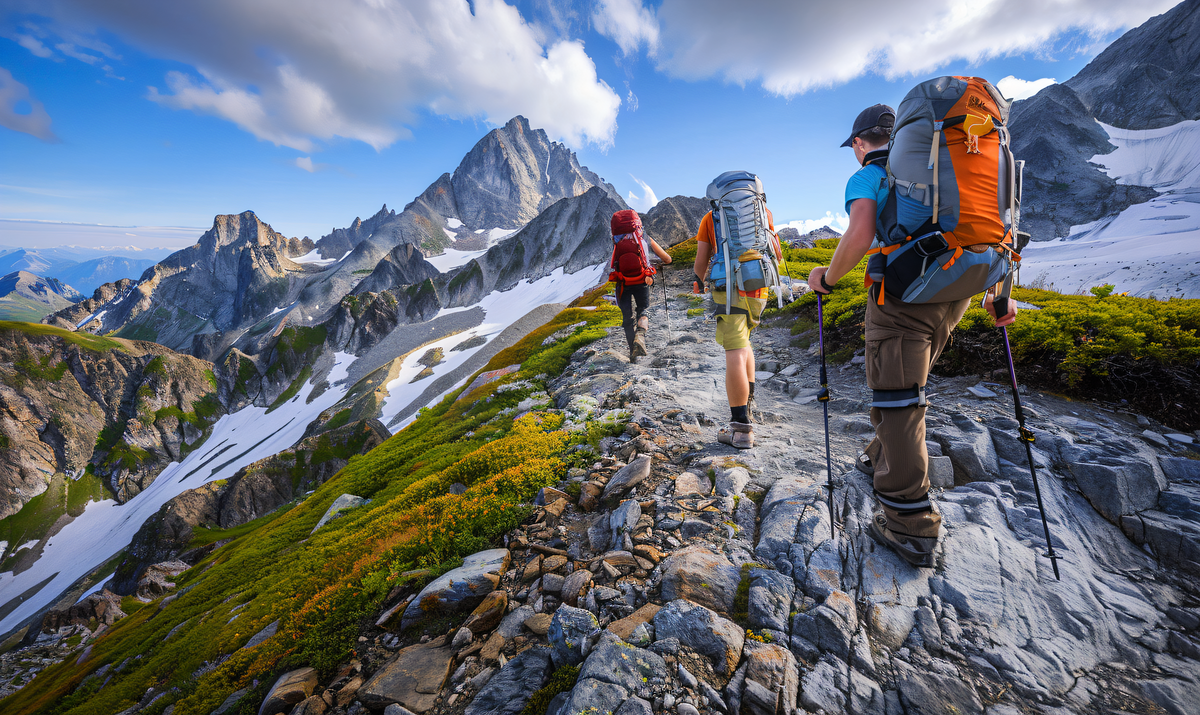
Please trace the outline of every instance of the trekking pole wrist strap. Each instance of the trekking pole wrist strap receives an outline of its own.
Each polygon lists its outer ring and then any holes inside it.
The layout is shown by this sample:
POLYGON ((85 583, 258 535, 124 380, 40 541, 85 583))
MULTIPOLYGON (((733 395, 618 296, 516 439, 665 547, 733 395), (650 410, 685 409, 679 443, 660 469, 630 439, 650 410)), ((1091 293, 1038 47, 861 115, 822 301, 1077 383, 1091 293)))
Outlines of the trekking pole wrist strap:
POLYGON ((819 282, 822 288, 827 292, 831 292, 834 288, 826 282, 825 277, 826 273, 822 273, 819 278, 819 282))

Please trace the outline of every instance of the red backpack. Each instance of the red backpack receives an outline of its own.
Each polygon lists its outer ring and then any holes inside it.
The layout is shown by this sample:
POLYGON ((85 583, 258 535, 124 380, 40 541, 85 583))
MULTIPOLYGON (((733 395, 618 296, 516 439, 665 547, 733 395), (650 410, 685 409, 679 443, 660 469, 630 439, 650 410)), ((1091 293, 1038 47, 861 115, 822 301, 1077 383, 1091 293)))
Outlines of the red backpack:
POLYGON ((649 263, 644 247, 641 221, 636 211, 629 209, 614 213, 610 223, 614 244, 614 248, 610 263, 611 272, 608 279, 617 283, 619 287, 638 285, 643 285, 656 271, 649 263))

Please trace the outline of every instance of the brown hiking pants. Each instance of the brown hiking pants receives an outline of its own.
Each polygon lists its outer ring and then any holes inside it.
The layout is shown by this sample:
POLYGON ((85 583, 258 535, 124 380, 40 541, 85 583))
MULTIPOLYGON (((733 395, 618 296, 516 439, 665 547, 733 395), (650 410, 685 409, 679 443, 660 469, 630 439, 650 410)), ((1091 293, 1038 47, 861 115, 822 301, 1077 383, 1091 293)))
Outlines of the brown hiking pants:
MULTIPOLYGON (((930 369, 948 342, 951 332, 962 318, 969 304, 969 298, 947 303, 907 304, 888 296, 883 306, 877 304, 878 285, 871 289, 866 314, 866 372, 868 386, 873 390, 902 390, 925 386, 930 369)), ((878 495, 893 502, 909 503, 918 508, 927 498, 929 487, 924 405, 882 408, 873 406, 870 415, 877 434, 865 451, 874 465, 874 488, 878 495)), ((936 538, 941 518, 935 508, 919 510, 897 509, 881 502, 890 530, 912 536, 936 538)))

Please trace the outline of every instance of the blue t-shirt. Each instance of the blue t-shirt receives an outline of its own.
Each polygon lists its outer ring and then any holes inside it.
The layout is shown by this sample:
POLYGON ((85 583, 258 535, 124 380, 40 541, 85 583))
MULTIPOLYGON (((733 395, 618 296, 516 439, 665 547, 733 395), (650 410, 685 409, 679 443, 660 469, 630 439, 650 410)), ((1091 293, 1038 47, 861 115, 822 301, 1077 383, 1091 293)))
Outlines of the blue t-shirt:
POLYGON ((877 164, 869 164, 855 173, 848 181, 845 194, 845 211, 849 215, 852 202, 861 198, 867 198, 875 200, 877 205, 877 218, 881 214, 887 199, 888 189, 886 171, 883 167, 877 164))

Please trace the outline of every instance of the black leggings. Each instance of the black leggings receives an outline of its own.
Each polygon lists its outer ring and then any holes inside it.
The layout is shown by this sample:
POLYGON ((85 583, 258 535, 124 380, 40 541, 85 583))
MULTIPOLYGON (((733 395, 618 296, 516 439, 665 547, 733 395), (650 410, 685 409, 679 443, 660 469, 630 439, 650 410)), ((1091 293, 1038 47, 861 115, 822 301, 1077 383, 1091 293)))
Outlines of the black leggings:
POLYGON ((623 315, 623 325, 628 342, 632 344, 634 337, 637 322, 649 308, 650 300, 650 285, 637 285, 633 286, 617 287, 618 299, 617 303, 623 315))

